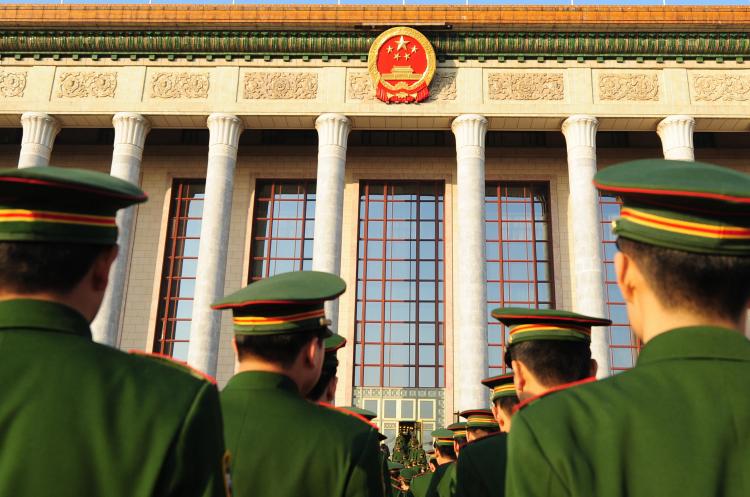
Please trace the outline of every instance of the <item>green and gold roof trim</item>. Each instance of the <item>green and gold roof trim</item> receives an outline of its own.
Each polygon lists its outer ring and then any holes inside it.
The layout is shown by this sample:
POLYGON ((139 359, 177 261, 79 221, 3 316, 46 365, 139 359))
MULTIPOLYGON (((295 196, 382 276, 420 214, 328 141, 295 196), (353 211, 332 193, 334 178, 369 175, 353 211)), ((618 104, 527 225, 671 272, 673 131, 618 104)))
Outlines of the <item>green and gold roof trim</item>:
MULTIPOLYGON (((102 31, 44 30, 2 30, 0 34, 0 57, 24 59, 61 58, 100 60, 138 59, 155 60, 199 59, 214 60, 319 60, 366 61, 368 52, 379 31, 228 31, 175 31, 153 30, 102 31)), ((697 32, 531 32, 431 31, 423 30, 424 34, 435 48, 438 60, 519 61, 575 60, 581 62, 592 60, 600 62, 608 60, 643 62, 647 60, 684 62, 688 61, 742 62, 750 56, 750 32, 713 33, 697 32)))

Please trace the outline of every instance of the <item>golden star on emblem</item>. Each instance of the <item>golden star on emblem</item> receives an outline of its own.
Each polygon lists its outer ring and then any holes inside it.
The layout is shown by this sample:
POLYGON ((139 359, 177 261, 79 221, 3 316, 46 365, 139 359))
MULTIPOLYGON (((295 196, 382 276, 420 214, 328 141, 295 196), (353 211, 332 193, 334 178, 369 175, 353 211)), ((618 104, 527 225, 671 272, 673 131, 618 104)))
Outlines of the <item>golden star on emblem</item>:
POLYGON ((407 52, 404 56, 405 61, 406 60, 409 60, 410 56, 409 52, 408 54, 407 52))
POLYGON ((400 59, 400 56, 397 52, 394 56, 395 61, 396 60, 400 59))
POLYGON ((417 47, 415 46, 413 46, 411 50, 412 53, 416 53, 417 51, 417 47))
POLYGON ((409 42, 409 41, 404 40, 404 38, 405 37, 401 36, 397 43, 397 47, 396 50, 406 49, 409 42))
POLYGON ((389 45, 388 47, 387 45, 387 51, 388 53, 392 53, 393 49, 393 47, 389 45))

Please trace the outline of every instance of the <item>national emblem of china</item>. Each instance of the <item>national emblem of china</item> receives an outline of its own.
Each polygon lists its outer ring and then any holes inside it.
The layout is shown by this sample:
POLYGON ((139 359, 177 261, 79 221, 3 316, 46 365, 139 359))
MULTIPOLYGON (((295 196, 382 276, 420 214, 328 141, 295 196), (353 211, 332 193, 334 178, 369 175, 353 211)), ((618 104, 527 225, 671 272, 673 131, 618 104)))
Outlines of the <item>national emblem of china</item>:
POLYGON ((376 38, 370 49, 368 61, 369 71, 376 93, 377 98, 387 103, 411 103, 423 101, 429 96, 429 85, 434 75, 436 66, 436 59, 433 47, 424 35, 415 29, 404 27, 396 27, 385 31, 376 38))

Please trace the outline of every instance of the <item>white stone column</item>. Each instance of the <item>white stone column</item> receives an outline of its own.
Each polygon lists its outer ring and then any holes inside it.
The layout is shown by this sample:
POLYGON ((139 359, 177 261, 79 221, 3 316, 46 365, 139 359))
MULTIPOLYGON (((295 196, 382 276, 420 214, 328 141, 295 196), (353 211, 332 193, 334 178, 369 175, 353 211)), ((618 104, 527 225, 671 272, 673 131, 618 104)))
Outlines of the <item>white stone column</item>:
POLYGON ((487 392, 481 381, 487 374, 488 361, 487 356, 487 311, 484 201, 485 193, 485 138, 488 122, 482 115, 466 114, 453 119, 452 130, 455 136, 457 160, 457 193, 455 217, 456 221, 453 279, 454 323, 453 329, 454 361, 453 370, 455 411, 483 407, 488 404, 487 392))
POLYGON ((43 166, 48 166, 55 138, 60 130, 60 126, 57 120, 52 116, 44 113, 34 112, 27 112, 22 115, 21 120, 23 131, 22 143, 18 166, 20 168, 43 166))
POLYGON ((192 317, 188 362, 191 366, 212 376, 216 375, 221 318, 221 312, 210 309, 211 304, 224 294, 224 288, 233 188, 233 179, 237 156, 239 138, 243 128, 242 121, 235 115, 219 113, 209 115, 207 122, 210 134, 205 196, 200 238, 192 317))
POLYGON ((662 142, 664 158, 672 160, 695 161, 694 156, 693 133, 695 122, 693 117, 685 115, 674 115, 667 117, 660 122, 657 127, 657 132, 662 142))
MULTIPOLYGON (((93 335, 95 341, 112 346, 118 346, 122 307, 123 309, 128 272, 130 265, 130 251, 137 206, 119 210, 117 216, 119 253, 110 270, 108 286, 101 307, 91 326, 93 335)), ((150 124, 144 116, 134 113, 123 112, 115 114, 112 121, 115 131, 111 175, 139 186, 142 156, 146 137, 150 129, 150 124)))
MULTIPOLYGON (((329 113, 318 116, 315 122, 319 140, 313 249, 312 269, 340 275, 340 271, 344 190, 345 184, 344 180, 348 134, 351 129, 351 121, 344 115, 329 113)), ((326 316, 332 321, 332 330, 337 331, 338 299, 325 303, 326 316)))
MULTIPOLYGON (((598 121, 595 117, 586 115, 574 115, 565 120, 561 128, 566 140, 569 181, 568 233, 572 241, 572 273, 574 292, 574 311, 596 317, 607 317, 603 274, 602 243, 598 193, 593 183, 593 178, 597 170, 596 153, 596 136, 598 121)), ((591 346, 592 356, 599 364, 597 378, 609 375, 610 362, 609 357, 609 337, 606 329, 601 327, 593 329, 591 346)))

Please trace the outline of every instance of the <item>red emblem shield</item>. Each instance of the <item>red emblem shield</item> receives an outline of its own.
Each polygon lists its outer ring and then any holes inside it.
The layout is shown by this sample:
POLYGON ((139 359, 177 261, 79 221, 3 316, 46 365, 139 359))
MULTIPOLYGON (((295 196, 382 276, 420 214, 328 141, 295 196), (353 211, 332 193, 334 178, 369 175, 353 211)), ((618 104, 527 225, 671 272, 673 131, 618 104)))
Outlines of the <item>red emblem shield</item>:
POLYGON ((436 62, 434 49, 426 37, 416 30, 406 27, 394 27, 380 34, 374 42, 369 51, 369 70, 377 98, 387 103, 411 103, 423 101, 429 96, 429 85, 435 73, 436 62))

